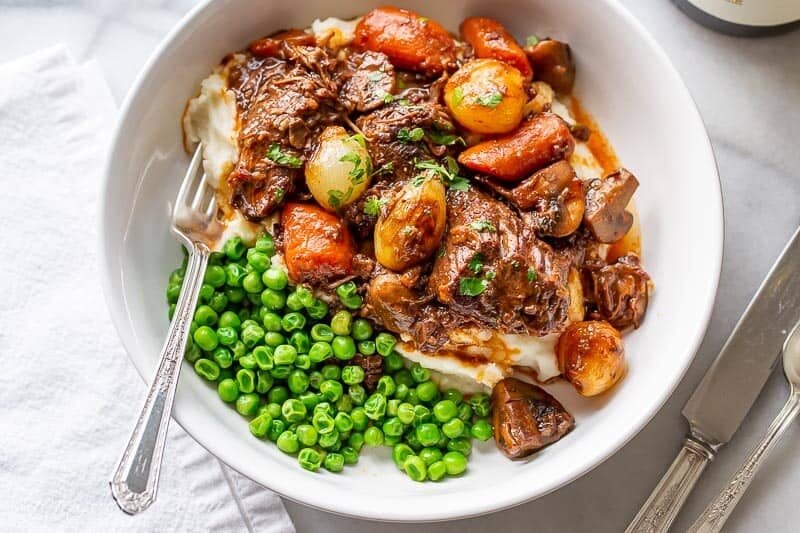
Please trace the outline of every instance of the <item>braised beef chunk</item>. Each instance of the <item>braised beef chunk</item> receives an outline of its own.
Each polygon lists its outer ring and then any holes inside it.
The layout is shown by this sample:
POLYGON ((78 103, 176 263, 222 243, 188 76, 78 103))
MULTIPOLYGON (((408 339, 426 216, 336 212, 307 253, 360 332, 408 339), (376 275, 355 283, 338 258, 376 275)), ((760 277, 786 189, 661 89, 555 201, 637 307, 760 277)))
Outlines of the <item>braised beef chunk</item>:
POLYGON ((230 87, 236 96, 241 128, 239 138, 240 156, 236 167, 228 179, 233 192, 234 203, 248 218, 259 219, 270 215, 295 188, 294 181, 300 174, 297 169, 302 165, 302 154, 307 145, 325 126, 334 122, 344 113, 338 101, 338 87, 333 77, 337 61, 324 50, 317 47, 292 45, 290 41, 282 40, 276 57, 261 58, 250 56, 242 63, 230 67, 230 87))
POLYGON ((593 297, 599 316, 619 329, 631 326, 638 328, 645 314, 648 302, 649 275, 641 268, 639 258, 635 254, 629 253, 612 264, 590 272, 593 288, 593 297))
POLYGON ((473 188, 467 191, 451 191, 448 195, 448 231, 445 238, 443 252, 436 258, 428 283, 428 289, 440 303, 486 327, 514 333, 542 334, 559 329, 565 323, 569 297, 566 283, 569 265, 566 259, 555 254, 549 246, 535 237, 532 230, 504 204, 473 188))
POLYGON ((255 56, 264 57, 274 57, 278 55, 283 41, 287 41, 292 44, 297 45, 312 46, 316 44, 315 36, 302 29, 291 29, 275 33, 270 36, 262 38, 252 42, 248 48, 255 56))
POLYGON ((371 111, 383 105, 385 97, 393 93, 395 86, 395 77, 394 68, 384 53, 367 51, 353 53, 349 55, 339 75, 342 84, 340 92, 341 101, 348 110, 355 110, 361 112, 371 111))
MULTIPOLYGON (((445 107, 439 104, 417 98, 413 89, 409 89, 404 93, 396 97, 393 102, 357 119, 356 124, 366 137, 374 169, 379 169, 385 165, 391 165, 392 172, 376 178, 392 177, 397 180, 405 180, 414 177, 418 172, 414 165, 416 160, 431 159, 431 153, 427 144, 422 141, 415 141, 408 137, 413 129, 451 131, 454 127, 445 107)), ((427 90, 421 91, 427 96, 427 90)))
POLYGON ((586 208, 584 216, 584 222, 599 242, 610 243, 620 240, 630 228, 633 222, 633 216, 625 209, 638 186, 638 181, 635 176, 623 167, 602 178, 590 181, 586 195, 586 208))
POLYGON ((495 438, 498 448, 510 458, 520 458, 531 454, 539 449, 560 439, 574 427, 574 419, 558 401, 542 389, 514 378, 505 378, 496 384, 492 393, 492 413, 495 438))

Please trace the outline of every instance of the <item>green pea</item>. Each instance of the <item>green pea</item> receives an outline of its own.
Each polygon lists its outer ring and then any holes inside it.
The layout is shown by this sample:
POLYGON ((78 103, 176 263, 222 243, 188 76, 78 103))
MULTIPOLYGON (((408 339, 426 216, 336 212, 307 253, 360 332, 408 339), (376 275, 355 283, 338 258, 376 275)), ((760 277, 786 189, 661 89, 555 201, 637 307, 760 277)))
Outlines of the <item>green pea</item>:
POLYGON ((409 392, 409 387, 404 384, 396 384, 395 398, 401 401, 405 400, 409 392))
POLYGON ((348 365, 343 368, 341 372, 341 380, 346 384, 350 385, 354 385, 363 382, 365 378, 365 372, 361 366, 355 365, 348 365))
POLYGON ((172 304, 176 303, 180 295, 181 290, 182 286, 179 284, 170 284, 167 288, 166 294, 168 303, 172 303, 172 304))
POLYGON ((456 389, 451 388, 444 391, 443 396, 444 400, 449 400, 453 402, 458 407, 463 401, 463 396, 461 392, 456 389))
POLYGON ((300 394, 306 391, 309 386, 309 380, 308 375, 303 371, 298 369, 292 371, 287 378, 287 385, 290 391, 295 394, 300 394))
POLYGON ((366 429, 369 423, 369 419, 366 414, 364 408, 360 406, 354 408, 350 413, 350 416, 353 423, 353 428, 357 431, 362 431, 366 429))
POLYGON ((351 446, 345 446, 339 451, 343 457, 345 465, 350 465, 357 464, 358 460, 358 451, 351 446))
POLYGON ((484 393, 479 393, 477 394, 473 394, 469 399, 469 403, 472 407, 475 414, 480 417, 485 417, 489 415, 491 409, 490 402, 488 395, 484 393))
POLYGON ((238 361, 239 365, 243 368, 248 369, 254 369, 258 366, 252 353, 241 357, 238 361))
POLYGON ((272 311, 280 311, 286 306, 286 297, 284 292, 267 288, 262 291, 260 298, 262 305, 272 311))
POLYGON ((287 379, 293 368, 291 365, 277 365, 268 371, 273 378, 283 380, 287 379))
MULTIPOLYGON (((271 332, 278 332, 282 331, 281 318, 277 313, 270 311, 266 311, 263 316, 262 321, 263 326, 266 331, 271 332)), ((266 307, 262 307, 262 309, 266 309, 266 307)))
POLYGON ((385 420, 382 426, 382 430, 384 435, 393 436, 402 436, 404 428, 402 422, 396 417, 392 417, 385 420))
POLYGON ((245 307, 246 308, 240 308, 237 312, 237 314, 242 322, 244 322, 244 321, 252 318, 250 309, 245 307))
POLYGON ((399 399, 394 398, 387 401, 387 407, 386 416, 392 417, 396 416, 399 406, 401 402, 399 399))
POLYGON ((302 424, 297 427, 296 432, 297 438, 300 444, 306 447, 314 446, 318 440, 318 434, 312 425, 308 424, 302 424))
POLYGON ((316 450, 309 447, 301 449, 298 455, 298 461, 302 468, 314 472, 318 471, 323 461, 322 455, 316 450))
POLYGON ((213 286, 209 284, 203 284, 199 292, 198 297, 199 301, 203 303, 208 303, 214 295, 215 291, 213 286))
POLYGON ((418 363, 414 363, 410 368, 410 371, 413 381, 418 384, 428 381, 430 378, 430 371, 424 368, 418 363))
POLYGON ((441 450, 437 447, 426 447, 420 451, 418 455, 422 459, 425 464, 429 466, 434 463, 443 459, 443 454, 441 450))
POLYGON ((375 426, 369 426, 364 433, 364 443, 368 446, 376 447, 383 445, 384 435, 381 429, 375 426))
POLYGON ((438 388, 434 382, 430 381, 426 381, 418 385, 416 389, 417 394, 420 400, 427 403, 435 401, 439 394, 438 388))
POLYGON ((386 407, 386 398, 382 394, 375 392, 366 401, 364 405, 365 411, 368 417, 373 420, 377 420, 385 415, 386 407))
POLYGON ((447 449, 450 451, 455 451, 460 453, 465 457, 470 455, 472 449, 472 445, 471 440, 467 437, 458 437, 460 438, 451 439, 447 444, 447 449))
POLYGON ((300 447, 297 436, 294 432, 286 430, 278 438, 276 443, 278 448, 285 453, 289 454, 293 454, 297 452, 300 447))
POLYGON ((256 293, 260 294, 264 287, 262 282, 261 277, 256 271, 248 273, 243 279, 242 282, 242 287, 246 292, 255 294, 256 293))
POLYGON ((365 443, 365 439, 364 434, 358 431, 353 431, 350 435, 347 440, 347 444, 358 452, 360 451, 365 443))
POLYGON ((284 269, 276 267, 271 267, 264 271, 261 278, 264 285, 270 289, 277 291, 283 290, 288 285, 288 275, 284 269))
POLYGON ((311 368, 311 362, 309 356, 306 354, 298 354, 296 359, 294 365, 297 369, 307 370, 311 368))
POLYGON ((404 368, 404 360, 402 356, 396 351, 392 351, 389 355, 384 358, 384 367, 387 372, 395 372, 404 368))
POLYGON ((283 404, 289 397, 289 391, 285 386, 279 385, 271 388, 268 394, 268 402, 270 403, 283 404))
POLYGON ((393 376, 396 384, 401 385, 405 385, 409 387, 415 386, 415 383, 408 369, 403 369, 396 372, 393 376))
POLYGON ((331 343, 331 348, 334 356, 340 360, 350 360, 356 355, 356 349, 353 337, 337 335, 331 343))
POLYGON ((295 398, 289 398, 283 402, 281 409, 282 415, 287 422, 291 423, 300 422, 305 419, 307 412, 306 406, 299 400, 295 398))
POLYGON ((446 467, 447 474, 454 476, 462 474, 467 469, 467 461, 465 456, 461 453, 457 451, 449 451, 444 455, 443 460, 446 467))
POLYGON ((423 423, 416 427, 416 435, 420 443, 424 446, 432 446, 436 444, 440 437, 439 427, 432 423, 423 423))
POLYGON ((233 355, 235 361, 237 361, 247 353, 247 348, 241 340, 237 340, 230 348, 233 355))
POLYGON ((471 406, 467 403, 462 403, 458 408, 458 417, 462 422, 468 422, 472 420, 473 414, 473 410, 471 406))
POLYGON ((264 233, 257 239, 254 247, 256 250, 265 254, 269 257, 275 255, 276 250, 273 238, 270 234, 264 233))
POLYGON ((320 392, 325 398, 331 402, 337 401, 343 394, 343 388, 341 383, 337 381, 331 380, 326 380, 321 383, 320 388, 320 392))
POLYGON ((238 413, 244 416, 252 416, 257 412, 259 405, 259 398, 258 394, 252 393, 244 393, 239 396, 236 401, 235 406, 238 413))
POLYGON ((357 288, 356 284, 352 281, 348 281, 340 285, 336 288, 336 292, 340 299, 342 299, 353 295, 357 293, 357 288))
POLYGON ((444 435, 451 439, 461 437, 464 433, 465 429, 465 425, 463 421, 457 417, 446 422, 442 425, 441 429, 444 435))
POLYGON ((249 424, 250 433, 259 438, 262 438, 266 436, 273 421, 272 417, 267 413, 263 413, 252 419, 249 424))
POLYGON ((267 411, 273 419, 278 419, 281 415, 281 405, 277 403, 268 403, 262 407, 267 411))
POLYGON ((273 354, 274 361, 276 365, 291 365, 297 357, 297 350, 292 346, 288 344, 283 344, 276 347, 273 354))
POLYGON ((221 327, 216 330, 219 343, 225 346, 232 346, 238 339, 238 335, 235 329, 231 327, 221 327))
POLYGON ((291 292, 287 297, 286 303, 286 307, 293 311, 301 311, 304 307, 300 296, 295 289, 295 291, 291 292))
POLYGON ((406 402, 402 402, 398 407, 397 416, 402 423, 406 425, 410 424, 414 421, 415 413, 414 405, 406 402))
POLYGON ((492 438, 493 433, 493 429, 491 424, 487 421, 483 419, 478 419, 472 426, 470 430, 470 434, 475 438, 481 441, 486 441, 492 438))
POLYGON ((405 461, 403 465, 404 470, 409 477, 414 481, 421 482, 425 480, 427 476, 427 467, 423 460, 416 456, 410 456, 405 461))
POLYGON ((187 343, 186 351, 184 356, 187 362, 191 364, 195 363, 198 359, 202 357, 202 351, 198 345, 193 342, 187 343))
POLYGON ((387 397, 389 397, 393 395, 396 389, 396 385, 393 378, 387 375, 383 375, 379 380, 376 389, 377 391, 387 397))
POLYGON ((265 345, 275 348, 281 345, 286 343, 286 339, 281 333, 277 332, 270 331, 265 333, 264 338, 265 345))
POLYGON ((225 289, 225 295, 228 301, 229 302, 235 304, 241 303, 245 298, 247 293, 241 288, 230 287, 225 289))
POLYGON ((393 446, 392 451, 392 458, 395 463, 398 467, 402 469, 406 459, 415 455, 413 449, 406 444, 401 443, 393 446))
POLYGON ((331 327, 325 324, 315 324, 311 329, 311 337, 313 341, 331 342, 335 335, 331 327))
POLYGON ((319 320, 323 319, 328 315, 329 311, 329 307, 327 303, 319 299, 315 298, 312 302, 311 305, 307 306, 306 311, 309 317, 315 320, 319 320))
POLYGON ((227 403, 231 403, 235 402, 239 395, 239 390, 236 382, 232 379, 228 378, 220 381, 217 388, 218 394, 221 400, 227 403))
POLYGON ((217 322, 218 318, 217 312, 208 305, 200 305, 195 312, 194 316, 194 320, 200 325, 209 326, 213 325, 217 322))
POLYGON ((217 363, 219 367, 223 369, 231 367, 233 363, 233 358, 231 352, 226 348, 219 346, 212 353, 212 359, 217 363))
POLYGON ((335 423, 334 418, 327 413, 320 411, 316 411, 312 417, 312 424, 319 434, 322 435, 332 432, 335 428, 335 423))
POLYGON ((305 316, 298 312, 290 312, 283 316, 281 322, 283 330, 287 332, 291 332, 296 330, 300 330, 304 328, 306 323, 306 319, 305 316))
POLYGON ((251 393, 255 390, 255 386, 256 376, 253 370, 243 368, 239 370, 236 374, 236 381, 240 391, 244 393, 251 393))
POLYGON ((226 275, 226 286, 234 288, 242 288, 242 281, 246 274, 245 268, 237 263, 228 263, 223 267, 226 275))
POLYGON ((240 327, 241 321, 237 314, 232 311, 224 311, 219 317, 218 324, 219 328, 230 328, 234 330, 234 332, 240 327))
POLYGON ((442 460, 440 460, 435 462, 428 465, 428 475, 429 479, 433 481, 437 481, 443 478, 447 472, 446 463, 442 460))
POLYGON ((226 308, 228 304, 228 298, 225 293, 221 292, 215 292, 215 293, 210 300, 208 305, 217 313, 223 312, 226 308))
POLYGON ((267 346, 256 346, 251 353, 252 358, 260 370, 271 370, 274 366, 273 351, 271 347, 267 346))
POLYGON ((420 451, 423 447, 417 436, 416 431, 409 431, 404 437, 405 441, 415 452, 420 451))
POLYGON ((421 403, 421 401, 418 397, 417 394, 416 389, 411 389, 408 394, 406 400, 407 402, 412 404, 416 406, 417 405, 421 403))
POLYGON ((397 339, 391 333, 382 332, 377 335, 375 339, 376 347, 377 352, 381 355, 385 357, 392 353, 392 351, 397 343, 397 339))
POLYGON ((174 316, 176 309, 176 304, 172 303, 173 304, 169 304, 168 311, 168 320, 172 320, 174 316))
POLYGON ((364 340, 358 342, 358 352, 366 356, 373 355, 376 351, 375 342, 371 340, 364 340))
POLYGON ((373 328, 371 322, 363 318, 359 318, 354 320, 352 328, 352 335, 355 340, 362 341, 367 340, 371 338, 373 333, 373 328))
POLYGON ((345 412, 340 412, 336 414, 334 419, 335 425, 336 430, 342 433, 347 432, 352 430, 354 426, 351 416, 345 412))
POLYGON ((351 334, 352 328, 352 315, 347 311, 342 310, 337 312, 332 318, 330 327, 334 334, 342 336, 351 334))
POLYGON ((206 270, 204 277, 204 283, 208 284, 215 288, 219 288, 225 285, 226 279, 226 275, 225 271, 221 266, 215 265, 210 265, 206 270))
POLYGON ((294 331, 289 339, 289 344, 293 346, 299 354, 308 354, 310 347, 310 339, 308 335, 305 331, 294 331))
POLYGON ((313 412, 314 414, 318 413, 324 413, 332 417, 334 416, 335 412, 332 407, 330 403, 326 401, 322 401, 316 405, 313 412))
POLYGON ((245 346, 251 348, 253 347, 264 339, 265 334, 264 330, 259 325, 253 324, 243 328, 241 335, 241 339, 245 346))
POLYGON ((176 284, 180 285, 182 283, 185 276, 185 268, 181 267, 174 270, 170 273, 168 281, 169 281, 169 284, 176 284))
POLYGON ((319 395, 315 393, 310 391, 303 392, 298 397, 303 403, 306 407, 308 411, 312 411, 321 401, 319 395))
POLYGON ((310 359, 312 363, 316 364, 321 362, 327 359, 333 355, 332 351, 331 346, 328 342, 322 341, 318 341, 310 346, 308 353, 310 359))
POLYGON ((268 372, 263 370, 257 371, 256 392, 260 394, 266 394, 270 390, 273 385, 275 380, 268 372))
POLYGON ((267 434, 268 439, 273 442, 276 442, 279 437, 286 429, 286 423, 282 420, 273 417, 273 420, 267 434))
POLYGON ((200 326, 195 332, 193 336, 193 341, 202 349, 209 352, 215 349, 218 345, 219 341, 216 332, 208 326, 200 326))
POLYGON ((366 399, 366 389, 360 384, 356 384, 348 386, 348 395, 352 400, 354 404, 360 406, 364 404, 366 399))
POLYGON ((340 379, 341 373, 341 369, 335 365, 330 364, 322 367, 321 371, 323 376, 327 380, 333 380, 335 381, 340 379))
POLYGON ((271 262, 268 256, 254 248, 252 248, 247 250, 246 256, 247 258, 247 262, 252 268, 254 272, 263 273, 270 267, 271 262))
POLYGON ((332 452, 327 454, 324 460, 324 467, 328 470, 332 472, 340 472, 344 469, 345 460, 343 455, 339 453, 332 452))
POLYGON ((309 373, 310 388, 315 390, 319 390, 319 386, 325 379, 321 372, 317 371, 318 370, 314 370, 309 373))
POLYGON ((402 439, 402 437, 392 436, 384 436, 384 445, 391 447, 395 446, 396 444, 401 443, 402 439))
POLYGON ((194 370, 203 377, 209 381, 216 381, 219 376, 219 365, 210 359, 201 358, 194 362, 194 370))
POLYGON ((223 246, 222 251, 229 259, 235 261, 239 259, 244 255, 246 248, 240 236, 235 236, 228 239, 223 246))

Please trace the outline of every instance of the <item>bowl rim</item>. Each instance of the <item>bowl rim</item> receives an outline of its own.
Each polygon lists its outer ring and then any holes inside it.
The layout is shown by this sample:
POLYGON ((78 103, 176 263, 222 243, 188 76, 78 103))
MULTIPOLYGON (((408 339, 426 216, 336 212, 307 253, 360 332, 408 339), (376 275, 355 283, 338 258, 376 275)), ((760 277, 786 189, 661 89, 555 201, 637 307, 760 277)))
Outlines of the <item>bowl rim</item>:
MULTIPOLYGON (((391 516, 379 516, 365 511, 363 506, 338 502, 337 508, 307 501, 301 490, 297 490, 291 482, 246 473, 245 463, 225 451, 224 447, 201 431, 190 429, 184 424, 180 409, 173 409, 172 418, 201 446, 218 460, 244 476, 294 502, 337 515, 372 521, 401 523, 438 522, 468 518, 498 512, 544 496, 587 474, 614 455, 643 429, 660 410, 673 393, 695 358, 709 325, 717 293, 722 266, 724 239, 724 220, 721 183, 717 160, 704 122, 690 91, 665 51, 639 20, 622 5, 614 0, 599 0, 603 5, 626 23, 660 60, 664 68, 664 74, 673 85, 680 88, 687 110, 704 141, 702 148, 711 159, 715 179, 712 184, 715 193, 707 207, 709 234, 717 236, 708 245, 707 251, 710 265, 717 265, 701 301, 703 305, 700 321, 687 344, 691 356, 686 358, 682 368, 669 383, 660 389, 657 400, 632 423, 628 432, 617 436, 605 448, 605 452, 593 456, 578 467, 551 480, 530 493, 501 495, 479 502, 472 501, 469 510, 459 509, 455 511, 416 509, 415 517, 391 516)), ((108 247, 107 227, 104 223, 111 182, 110 176, 124 120, 129 113, 136 97, 160 58, 195 20, 217 0, 203 0, 185 14, 159 43, 150 55, 126 93, 113 129, 104 166, 97 223, 100 227, 97 233, 102 291, 112 321, 128 357, 146 385, 154 369, 131 355, 134 351, 133 340, 122 331, 123 320, 113 296, 112 274, 107 261, 113 251, 108 247)))

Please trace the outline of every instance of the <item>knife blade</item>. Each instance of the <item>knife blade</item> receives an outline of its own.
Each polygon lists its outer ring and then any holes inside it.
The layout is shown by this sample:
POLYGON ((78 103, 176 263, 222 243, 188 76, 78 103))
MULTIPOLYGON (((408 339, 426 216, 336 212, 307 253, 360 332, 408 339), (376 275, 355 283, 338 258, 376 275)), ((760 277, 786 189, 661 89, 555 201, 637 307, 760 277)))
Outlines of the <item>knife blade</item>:
POLYGON ((712 460, 719 448, 730 440, 749 411, 773 369, 789 329, 800 317, 800 228, 798 228, 762 283, 715 360, 684 407, 683 415, 689 422, 690 430, 677 457, 628 527, 626 533, 654 533, 667 531, 708 463, 712 460))
POLYGON ((727 443, 738 428, 758 396, 776 363, 786 336, 800 316, 800 229, 798 229, 749 304, 714 362, 704 376, 683 409, 683 415, 689 421, 693 435, 712 447, 727 443))

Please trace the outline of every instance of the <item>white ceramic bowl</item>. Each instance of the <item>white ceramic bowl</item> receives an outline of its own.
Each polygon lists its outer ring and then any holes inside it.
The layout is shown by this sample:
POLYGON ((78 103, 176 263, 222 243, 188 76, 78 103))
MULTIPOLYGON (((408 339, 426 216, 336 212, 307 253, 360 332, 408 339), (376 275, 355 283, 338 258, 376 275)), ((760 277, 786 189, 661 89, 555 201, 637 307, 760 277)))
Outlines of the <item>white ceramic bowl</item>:
MULTIPOLYGON (((306 472, 274 446, 251 437, 245 421, 219 400, 215 391, 186 368, 180 381, 173 417, 204 447, 236 470, 291 499, 332 512, 372 519, 398 521, 449 520, 494 511, 543 495, 579 477, 610 456, 641 429, 673 391, 693 357, 709 320, 721 262, 723 236, 721 197, 714 157, 702 122, 687 89, 656 42, 626 11, 612 0, 495 0, 397 2, 443 23, 452 32, 467 15, 488 15, 501 20, 519 39, 533 33, 569 41, 577 60, 577 94, 597 119, 624 163, 642 182, 636 197, 641 216, 645 265, 657 286, 643 327, 625 337, 630 373, 612 392, 593 400, 581 399, 569 385, 549 387, 576 417, 576 429, 563 440, 523 461, 509 461, 489 443, 477 447, 470 460, 467 475, 437 483, 414 483, 394 467, 387 450, 366 449, 357 465, 340 474, 306 472)), ((144 378, 150 380, 167 326, 164 295, 166 278, 180 260, 179 246, 168 233, 170 205, 189 160, 181 145, 180 117, 187 99, 195 94, 199 83, 226 53, 242 48, 251 40, 282 28, 308 26, 314 18, 358 16, 375 6, 377 2, 305 0, 261 2, 244 0, 210 0, 195 8, 159 47, 132 88, 124 104, 107 167, 102 217, 103 281, 110 312, 129 355, 144 378)))

